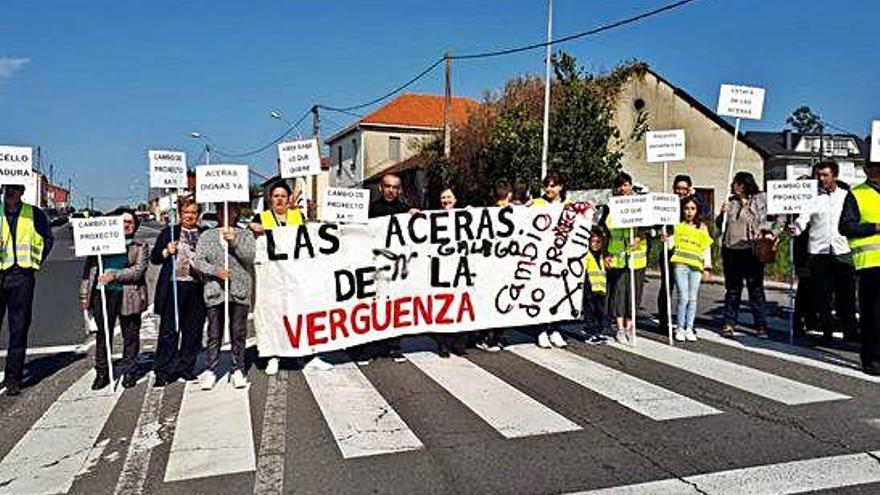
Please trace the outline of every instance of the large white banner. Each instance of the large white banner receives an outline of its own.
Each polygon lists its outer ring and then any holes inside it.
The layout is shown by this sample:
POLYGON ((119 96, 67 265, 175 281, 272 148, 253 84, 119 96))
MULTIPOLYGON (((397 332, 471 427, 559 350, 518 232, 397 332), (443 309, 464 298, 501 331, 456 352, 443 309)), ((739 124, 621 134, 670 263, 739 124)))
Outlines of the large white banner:
POLYGON ((457 332, 568 320, 580 317, 584 275, 583 260, 587 250, 593 211, 583 202, 537 208, 517 207, 429 211, 372 219, 365 225, 314 224, 273 229, 257 240, 255 322, 260 356, 300 356, 345 348, 372 341, 425 332, 457 332))
POLYGON ((33 165, 32 158, 33 151, 31 147, 11 146, 0 146, 0 185, 20 185, 29 186, 32 179, 32 169, 33 165))

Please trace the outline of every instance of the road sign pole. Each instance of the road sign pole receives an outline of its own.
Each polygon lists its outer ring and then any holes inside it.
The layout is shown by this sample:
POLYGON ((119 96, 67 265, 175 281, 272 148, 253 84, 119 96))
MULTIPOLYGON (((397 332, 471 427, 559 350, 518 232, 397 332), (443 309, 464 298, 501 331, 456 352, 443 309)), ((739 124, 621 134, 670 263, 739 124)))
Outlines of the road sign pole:
POLYGON ((636 340, 636 317, 637 313, 636 304, 636 290, 634 262, 635 256, 634 242, 635 243, 634 229, 631 228, 629 237, 630 251, 629 261, 630 283, 631 320, 630 325, 632 329, 632 338, 630 341, 631 346, 635 346, 636 340))

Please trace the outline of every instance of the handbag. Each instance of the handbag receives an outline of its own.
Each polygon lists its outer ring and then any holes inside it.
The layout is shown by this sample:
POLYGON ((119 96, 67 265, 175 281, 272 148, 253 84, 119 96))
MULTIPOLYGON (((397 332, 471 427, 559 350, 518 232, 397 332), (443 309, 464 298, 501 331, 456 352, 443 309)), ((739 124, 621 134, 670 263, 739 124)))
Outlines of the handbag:
POLYGON ((774 238, 758 237, 754 242, 754 255, 758 261, 765 264, 772 263, 776 260, 778 240, 774 238))

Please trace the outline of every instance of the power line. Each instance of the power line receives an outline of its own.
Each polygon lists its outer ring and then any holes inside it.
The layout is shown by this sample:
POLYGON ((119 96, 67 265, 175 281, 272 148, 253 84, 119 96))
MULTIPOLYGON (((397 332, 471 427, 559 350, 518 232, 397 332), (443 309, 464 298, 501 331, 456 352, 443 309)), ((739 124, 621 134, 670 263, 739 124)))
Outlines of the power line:
POLYGON ((503 56, 541 48, 551 45, 559 44, 581 38, 594 35, 640 21, 650 17, 676 9, 699 0, 680 0, 680 1, 657 8, 632 17, 624 19, 589 30, 555 39, 548 42, 543 42, 517 47, 488 52, 452 56, 452 60, 464 60, 503 56))
POLYGON ((310 115, 312 109, 308 109, 301 117, 285 130, 282 134, 272 141, 256 149, 240 153, 232 153, 224 151, 215 147, 210 148, 217 154, 228 158, 242 158, 247 157, 261 153, 279 142, 290 134, 301 123, 310 115))

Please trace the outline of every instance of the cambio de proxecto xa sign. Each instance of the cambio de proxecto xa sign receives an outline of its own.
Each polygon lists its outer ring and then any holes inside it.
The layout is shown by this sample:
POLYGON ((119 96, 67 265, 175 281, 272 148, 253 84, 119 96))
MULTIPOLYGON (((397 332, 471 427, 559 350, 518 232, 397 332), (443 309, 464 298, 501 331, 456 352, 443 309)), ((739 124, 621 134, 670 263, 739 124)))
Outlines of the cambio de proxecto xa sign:
POLYGON ((187 188, 186 171, 186 154, 181 152, 162 150, 148 150, 150 170, 150 186, 154 188, 187 188))
POLYGON ((79 257, 125 253, 126 248, 122 216, 72 219, 74 235, 75 255, 79 257))
POLYGON ((760 120, 762 115, 765 92, 764 88, 737 85, 723 84, 720 90, 717 111, 719 115, 748 119, 760 120))
POLYGON ((767 182, 767 211, 769 215, 784 214, 808 214, 817 211, 816 202, 818 191, 818 183, 814 180, 772 180, 767 182))
POLYGON ((32 164, 32 147, 10 146, 0 146, 0 185, 22 185, 27 186, 31 185, 33 179, 32 164))

